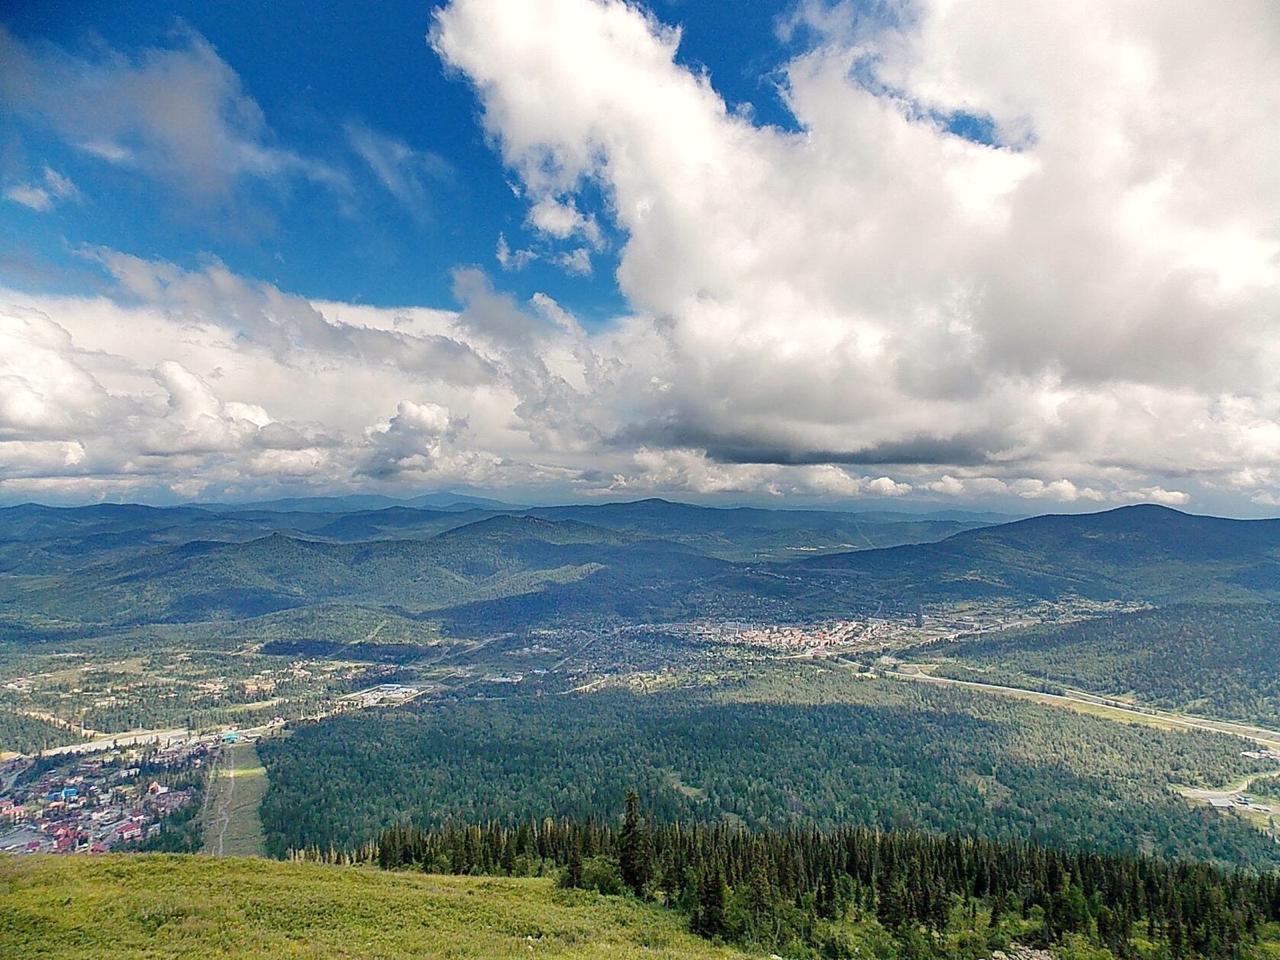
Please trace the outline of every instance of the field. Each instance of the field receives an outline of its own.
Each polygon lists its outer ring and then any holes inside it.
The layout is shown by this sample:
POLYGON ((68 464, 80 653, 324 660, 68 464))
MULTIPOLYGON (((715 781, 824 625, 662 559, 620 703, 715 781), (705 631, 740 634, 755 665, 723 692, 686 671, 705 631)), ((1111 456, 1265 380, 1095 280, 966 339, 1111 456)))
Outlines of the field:
POLYGON ((114 855, 97 858, 0 858, 0 956, 34 960, 157 957, 457 958, 564 958, 568 960, 744 957, 748 955, 709 945, 683 930, 678 916, 633 900, 554 888, 551 880, 450 877, 231 858, 114 855))
POLYGON ((262 856, 266 850, 258 809, 267 786, 266 772, 261 763, 254 742, 242 741, 224 748, 222 758, 213 772, 208 792, 204 823, 205 853, 214 856, 262 856))

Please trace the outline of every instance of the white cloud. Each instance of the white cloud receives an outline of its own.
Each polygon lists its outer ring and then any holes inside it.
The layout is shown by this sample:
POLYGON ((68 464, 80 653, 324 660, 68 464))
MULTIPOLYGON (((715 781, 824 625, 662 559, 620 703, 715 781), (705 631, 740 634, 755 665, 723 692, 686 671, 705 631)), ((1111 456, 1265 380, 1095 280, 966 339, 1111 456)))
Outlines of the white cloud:
POLYGON ((43 171, 43 183, 17 183, 6 188, 3 195, 11 201, 28 207, 39 212, 47 212, 59 201, 74 201, 80 198, 79 191, 71 180, 46 165, 43 171))
MULTIPOLYGON (((505 270, 539 259, 581 274, 618 238, 617 280, 629 312, 588 328, 545 294, 518 303, 473 268, 455 274, 456 310, 386 309, 310 301, 210 263, 196 271, 104 250, 96 255, 116 285, 98 299, 4 294, 19 308, 0 314, 0 441, 78 445, 84 456, 68 466, 47 446, 48 476, 6 477, 52 490, 163 487, 250 491, 277 483, 405 489, 449 483, 601 493, 663 492, 823 499, 898 496, 1089 506, 1140 499, 1180 506, 1210 497, 1266 506, 1280 493, 1280 146, 1270 132, 1280 111, 1280 30, 1263 0, 1192 15, 1176 4, 917 2, 887 23, 878 6, 808 3, 785 25, 796 53, 777 73, 795 129, 762 125, 725 105, 709 75, 678 63, 679 31, 618 0, 455 0, 437 12, 430 41, 447 65, 469 78, 525 210, 528 250, 499 236, 494 255, 505 270), (975 143, 951 132, 958 117, 981 118, 995 143, 975 143)), ((305 159, 280 148, 233 71, 199 37, 134 58, 85 59, 0 38, 0 88, 21 111, 105 160, 188 177, 210 194, 242 177, 317 176, 305 159), (51 95, 93 80, 109 92, 97 117, 51 95)), ((347 138, 385 190, 410 206, 426 200, 430 175, 418 151, 381 133, 351 125, 347 138)))
POLYGON ((91 361, 76 345, 68 331, 38 310, 13 307, 0 310, 0 437, 41 439, 47 434, 68 430, 78 425, 91 429, 94 422, 110 405, 110 396, 87 367, 91 361))
POLYGON ((1070 480, 1064 478, 1047 482, 1037 478, 1023 478, 1011 483, 1011 488, 1016 495, 1028 499, 1049 499, 1069 503, 1081 499, 1098 502, 1106 499, 1105 494, 1090 487, 1080 487, 1070 480))
POLYGON ((538 259, 538 254, 533 250, 529 248, 512 250, 504 234, 499 234, 495 253, 495 257, 500 265, 505 270, 521 270, 530 263, 538 259))
POLYGON ((3 195, 9 200, 39 212, 46 212, 53 208, 53 198, 46 190, 41 187, 28 184, 16 184, 6 188, 3 195))
POLYGON ((1138 500, 1155 503, 1167 506, 1185 506, 1190 502, 1191 498, 1189 494, 1183 491, 1169 490, 1156 486, 1134 491, 1130 495, 1123 498, 1127 501, 1138 500))
POLYGON ((481 0, 456 0, 437 13, 430 40, 442 58, 473 80, 486 126, 530 201, 529 221, 552 236, 570 236, 583 197, 598 190, 625 239, 616 277, 631 304, 653 324, 654 389, 636 403, 653 416, 627 434, 651 447, 702 448, 724 463, 895 463, 901 475, 933 470, 940 496, 976 481, 955 469, 977 470, 1022 496, 1088 502, 1134 491, 1180 503, 1182 494, 1152 480, 1277 462, 1274 428, 1280 417, 1280 147, 1265 118, 1280 112, 1280 31, 1261 27, 1273 14, 1261 1, 1195 17, 1165 4, 916 3, 888 23, 851 5, 809 4, 803 14, 809 46, 784 67, 783 94, 801 129, 766 128, 727 108, 708 77, 676 63, 680 33, 631 5, 611 0, 549 0, 535 8, 481 0), (948 130, 949 117, 989 117, 998 145, 969 142, 948 130))
POLYGON ((573 201, 561 201, 549 196, 544 196, 530 207, 527 223, 537 230, 559 240, 581 237, 587 241, 593 249, 602 249, 603 238, 594 216, 585 215, 579 211, 573 201))
POLYGON ((557 262, 569 273, 576 276, 586 276, 592 273, 592 264, 589 250, 583 246, 562 254, 557 258, 557 262))
POLYGON ((402 140, 374 130, 361 122, 350 121, 343 128, 351 148, 363 159, 382 186, 403 205, 416 214, 422 215, 426 212, 430 182, 449 179, 453 173, 451 165, 442 157, 434 152, 415 150, 402 140))
POLYGON ((0 94, 13 114, 50 129, 90 155, 119 166, 137 167, 163 177, 186 194, 203 198, 225 195, 238 178, 305 178, 343 192, 349 188, 344 174, 330 165, 276 145, 258 103, 244 91, 239 77, 205 38, 187 30, 177 37, 172 47, 146 49, 133 58, 100 47, 96 55, 82 57, 56 46, 24 43, 0 25, 0 94))
POLYGON ((865 485, 868 493, 878 496, 894 497, 903 496, 911 492, 912 488, 910 483, 898 482, 887 476, 883 476, 872 480, 865 485))
POLYGON ((5 476, 41 475, 51 472, 56 473, 75 467, 84 460, 85 451, 82 445, 73 441, 44 441, 0 440, 0 469, 5 476))

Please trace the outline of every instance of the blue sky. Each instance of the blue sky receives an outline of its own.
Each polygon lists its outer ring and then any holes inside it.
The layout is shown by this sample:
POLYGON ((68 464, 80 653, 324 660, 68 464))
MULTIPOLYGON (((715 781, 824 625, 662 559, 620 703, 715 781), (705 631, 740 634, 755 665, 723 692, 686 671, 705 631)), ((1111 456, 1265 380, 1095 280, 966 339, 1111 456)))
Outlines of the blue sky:
POLYGON ((404 494, 451 488, 528 501, 666 496, 720 502, 968 505, 1022 512, 1089 509, 1140 501, 1250 515, 1280 508, 1280 182, 1280 30, 1274 2, 1247 0, 1190 17, 1180 4, 1042 0, 791 0, 776 5, 614 0, 450 0, 440 3, 48 2, 0 7, 0 500, 226 499, 353 491, 404 494))
MULTIPOLYGON (((37 49, 51 45, 91 61, 117 56, 137 60, 153 50, 187 47, 200 36, 237 75, 243 93, 261 108, 269 142, 333 166, 351 181, 350 193, 297 178, 283 187, 241 178, 228 197, 194 205, 179 184, 145 179, 60 140, 41 123, 15 117, 0 160, 0 173, 7 181, 36 181, 47 164, 72 179, 83 202, 59 204, 53 217, 12 204, 0 204, 0 229, 12 284, 74 292, 98 283, 97 271, 75 252, 85 246, 103 246, 189 266, 214 255, 233 270, 315 298, 385 306, 453 304, 452 271, 462 264, 494 269, 499 234, 516 250, 538 241, 524 225, 527 206, 513 191, 514 181, 478 122, 478 104, 464 77, 447 70, 426 40, 434 4, 396 0, 370 5, 279 0, 269 6, 241 0, 120 4, 94 1, 7 5, 0 22, 37 49), (363 128, 427 156, 413 175, 421 184, 410 198, 393 196, 351 145, 351 128, 363 128)), ((778 97, 775 72, 784 56, 773 30, 780 11, 767 4, 736 5, 668 3, 655 8, 683 24, 682 63, 714 74, 726 101, 768 123, 794 123, 778 97)), ((543 258, 505 276, 505 286, 522 299, 543 290, 591 322, 617 313, 625 307, 613 277, 619 236, 609 232, 588 276, 575 275, 543 258)))

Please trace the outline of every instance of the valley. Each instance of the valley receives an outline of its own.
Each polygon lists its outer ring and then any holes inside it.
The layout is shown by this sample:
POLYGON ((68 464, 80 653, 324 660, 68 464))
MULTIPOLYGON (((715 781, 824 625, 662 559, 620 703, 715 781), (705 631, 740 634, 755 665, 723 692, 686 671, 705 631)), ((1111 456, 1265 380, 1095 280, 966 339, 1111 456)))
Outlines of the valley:
MULTIPOLYGON (((1268 570, 1280 553, 1280 533, 1269 524, 1202 528, 1204 518, 1140 509, 948 531, 946 540, 779 561, 778 554, 814 541, 813 522, 655 503, 459 516, 399 509, 315 517, 265 513, 86 510, 72 529, 60 511, 0 513, 14 527, 0 555, 37 557, 38 573, 11 564, 0 579, 0 748, 5 752, 10 851, 201 851, 210 857, 363 860, 400 824, 439 830, 461 823, 517 824, 541 818, 617 821, 632 792, 655 825, 686 821, 754 832, 867 828, 895 835, 964 835, 1127 857, 1183 858, 1231 869, 1280 870, 1269 794, 1236 800, 1280 769, 1280 715, 1271 727, 1271 670, 1256 658, 1275 635, 1268 570), (115 771, 153 766, 166 751, 207 751, 203 767, 148 773, 170 807, 132 799, 115 771), (1173 524, 1197 531, 1196 602, 1167 603, 1173 524), (118 832, 114 802, 135 826, 118 832), (776 553, 741 559, 767 541, 776 553), (1177 657, 1157 648, 1176 637, 1177 657)), ((877 521, 907 524, 900 537, 925 535, 916 518, 877 521)))

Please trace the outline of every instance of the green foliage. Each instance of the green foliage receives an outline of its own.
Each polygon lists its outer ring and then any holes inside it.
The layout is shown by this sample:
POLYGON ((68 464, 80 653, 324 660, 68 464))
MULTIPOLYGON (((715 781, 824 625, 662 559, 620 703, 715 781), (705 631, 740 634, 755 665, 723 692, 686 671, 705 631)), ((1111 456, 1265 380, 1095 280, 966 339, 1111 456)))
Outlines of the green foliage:
POLYGON ((934 648, 965 663, 1000 671, 996 683, 1016 677, 1015 671, 1039 680, 1062 683, 1102 693, 1131 694, 1153 705, 1266 724, 1280 722, 1280 604, 1201 605, 1187 604, 1054 626, 1045 626, 934 648))
POLYGON ((32 753, 51 748, 79 742, 83 739, 75 733, 45 720, 24 715, 0 700, 0 754, 8 752, 32 753))
POLYGON ((452 819, 509 821, 539 815, 621 817, 628 783, 658 820, 728 818, 756 827, 861 825, 975 832, 991 837, 1262 864, 1276 863, 1275 847, 1248 826, 1190 806, 1169 789, 1174 783, 1216 785, 1261 768, 1239 756, 1242 741, 1225 736, 1137 728, 1005 698, 889 681, 858 681, 844 673, 809 670, 771 670, 749 683, 639 695, 618 691, 576 696, 420 705, 398 711, 334 717, 258 746, 271 782, 261 810, 270 853, 282 855, 291 848, 357 845, 399 819, 429 826, 452 819))
POLYGON ((594 856, 583 861, 580 879, 574 886, 608 895, 619 895, 626 891, 627 887, 616 859, 608 856, 594 856))
MULTIPOLYGON (((856 956, 866 941, 888 943, 890 956, 924 958, 975 957, 1014 938, 1040 946, 1094 947, 1098 956, 1133 956, 1139 930, 1170 956, 1233 960, 1254 951, 1262 925, 1280 919, 1280 876, 1230 872, 1202 864, 1172 863, 1148 858, 1062 852, 1022 843, 1003 843, 966 837, 855 829, 763 831, 694 823, 659 826, 653 829, 653 887, 659 898, 687 915, 690 928, 701 936, 797 956, 856 956)), ((532 859, 561 866, 590 851, 593 861, 615 862, 633 841, 629 827, 542 819, 514 826, 452 824, 429 832, 401 825, 384 832, 369 854, 386 868, 427 867, 449 860, 458 873, 510 873, 503 864, 532 859)))
POLYGON ((640 815, 638 794, 629 790, 625 799, 625 811, 618 845, 619 869, 623 881, 634 895, 643 895, 650 881, 653 871, 653 855, 648 827, 640 815))

